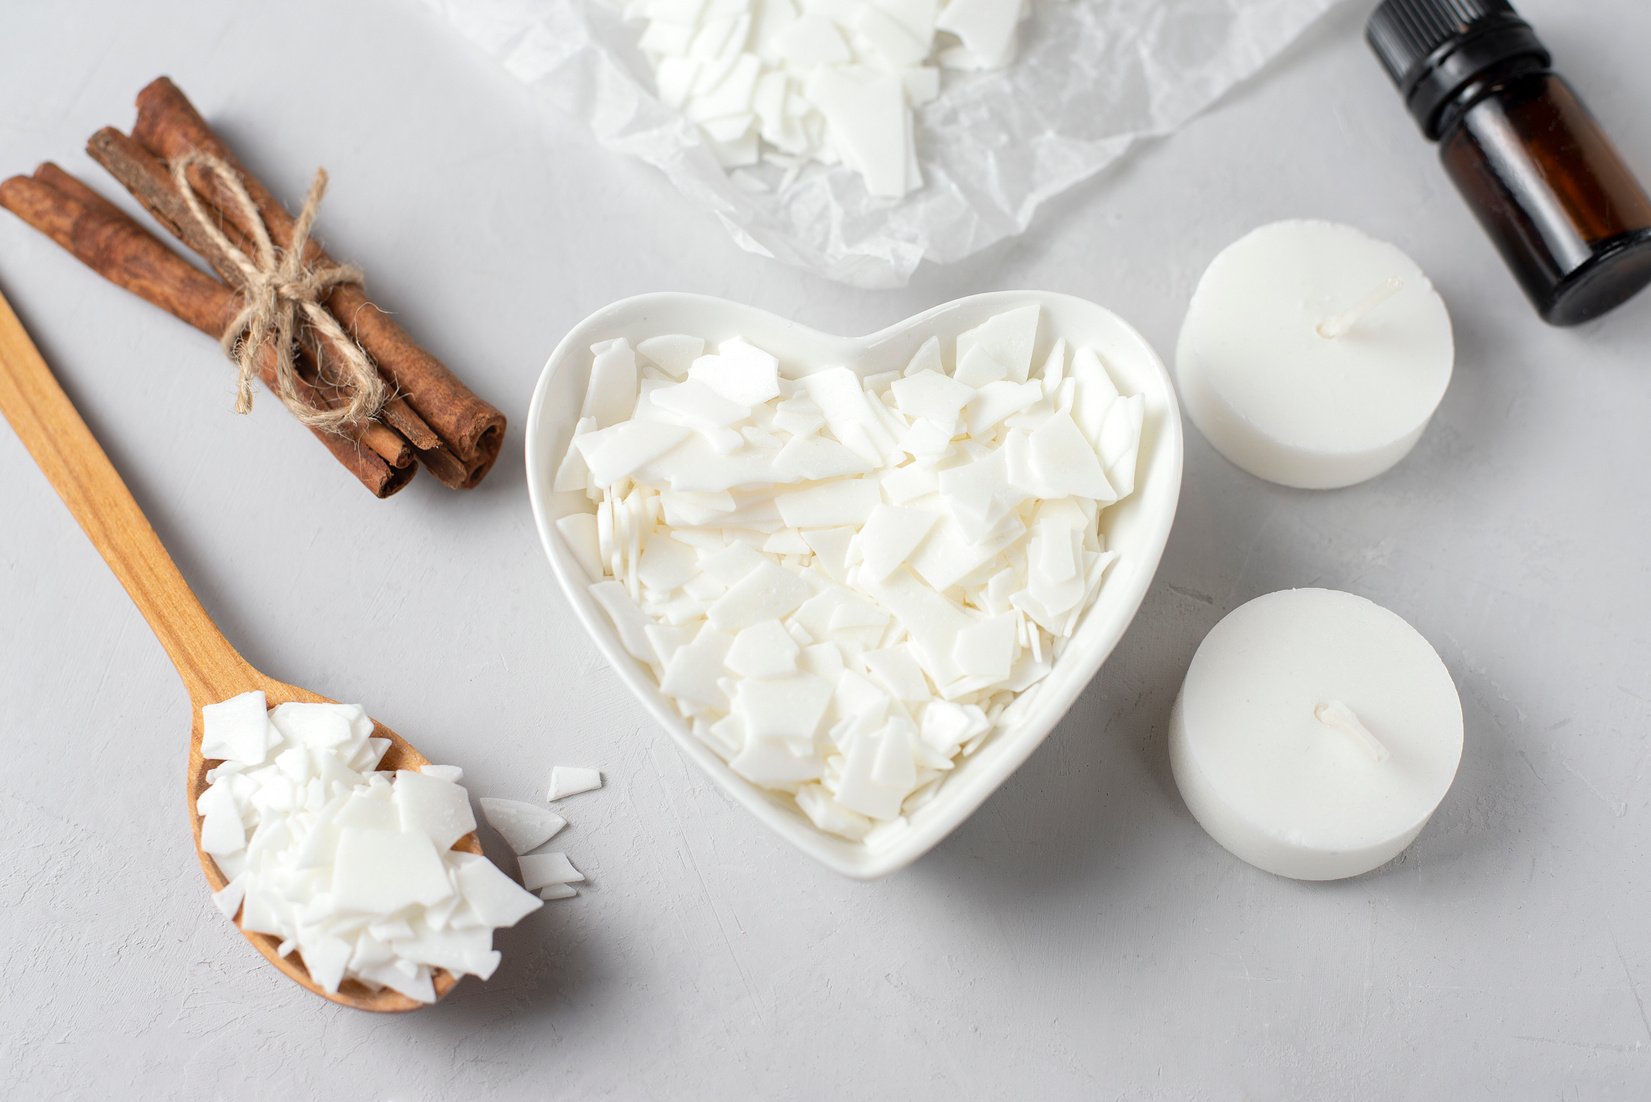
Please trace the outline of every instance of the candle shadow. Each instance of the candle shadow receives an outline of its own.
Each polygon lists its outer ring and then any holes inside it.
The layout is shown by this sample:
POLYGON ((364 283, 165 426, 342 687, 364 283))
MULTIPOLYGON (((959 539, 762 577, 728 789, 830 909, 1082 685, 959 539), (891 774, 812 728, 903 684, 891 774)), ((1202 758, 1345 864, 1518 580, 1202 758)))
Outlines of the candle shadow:
POLYGON ((1113 893, 1122 893, 1163 865, 1152 853, 1179 844, 1175 820, 1186 815, 1171 774, 1165 744, 1170 708, 1195 644, 1220 615, 1213 602, 1187 598, 1160 581, 1100 674, 1036 753, 977 812, 908 874, 914 879, 1008 899, 1038 896, 1041 903, 1067 895, 1092 892, 1097 879, 1105 881, 1113 893), (1203 612, 1188 612, 1188 601, 1203 612))
POLYGON ((1275 884, 1281 899, 1310 891, 1325 899, 1383 896, 1461 896, 1486 882, 1518 873, 1525 851, 1505 845, 1508 837, 1532 830, 1545 797, 1538 788, 1504 799, 1521 786, 1515 747, 1486 703, 1479 673, 1453 671, 1462 697, 1467 735, 1459 775, 1430 823, 1411 847, 1386 866, 1349 880, 1306 885, 1251 868, 1220 851, 1185 807, 1173 778, 1167 752, 1167 717, 1197 644, 1242 595, 1219 599, 1160 576, 1134 624, 1100 674, 1037 753, 968 821, 906 875, 943 891, 969 893, 984 916, 1077 897, 1093 898, 1098 884, 1116 905, 1112 918, 1148 920, 1149 899, 1167 875, 1186 881, 1208 876, 1211 856, 1232 865, 1223 873, 1254 879, 1258 887, 1275 884))
POLYGON ((1463 754, 1457 776, 1437 811, 1415 842, 1391 862, 1362 876, 1339 882, 1334 886, 1350 891, 1379 884, 1384 892, 1402 892, 1411 884, 1423 885, 1431 895, 1465 895, 1481 889, 1484 882, 1520 873, 1530 849, 1509 844, 1510 839, 1540 836, 1550 795, 1544 782, 1513 757, 1523 753, 1485 699, 1485 680, 1477 673, 1462 674, 1452 669, 1463 704, 1465 734, 1463 754))

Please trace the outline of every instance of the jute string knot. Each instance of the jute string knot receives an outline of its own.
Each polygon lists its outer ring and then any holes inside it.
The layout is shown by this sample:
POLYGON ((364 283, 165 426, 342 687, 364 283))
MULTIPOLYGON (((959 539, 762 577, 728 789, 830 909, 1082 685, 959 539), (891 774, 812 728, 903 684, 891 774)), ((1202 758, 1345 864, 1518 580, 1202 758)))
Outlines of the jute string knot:
POLYGON ((236 411, 249 413, 258 356, 267 345, 274 351, 274 384, 278 395, 306 425, 338 433, 376 417, 387 398, 385 384, 369 358, 322 303, 335 286, 363 281, 362 270, 350 265, 308 263, 304 255, 328 180, 325 170, 318 168, 286 249, 275 247, 265 223, 239 175, 222 158, 194 151, 171 165, 175 184, 202 230, 228 261, 230 281, 241 294, 243 307, 223 333, 222 348, 239 369, 236 411), (300 327, 306 323, 317 333, 337 377, 322 377, 321 382, 338 391, 344 400, 331 407, 317 407, 302 395, 293 351, 300 327), (234 208, 229 217, 250 239, 251 255, 228 237, 202 201, 188 176, 196 165, 212 176, 234 208))

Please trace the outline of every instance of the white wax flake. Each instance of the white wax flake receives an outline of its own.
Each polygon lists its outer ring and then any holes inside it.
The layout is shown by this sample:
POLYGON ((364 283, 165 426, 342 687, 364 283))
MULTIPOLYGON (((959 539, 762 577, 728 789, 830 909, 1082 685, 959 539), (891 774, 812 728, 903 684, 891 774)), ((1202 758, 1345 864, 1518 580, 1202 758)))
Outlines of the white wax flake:
POLYGON ((695 361, 688 371, 688 381, 700 383, 730 403, 748 408, 778 396, 778 362, 776 358, 742 340, 736 339, 720 344, 717 354, 704 356, 695 361))
MULTIPOLYGON (((202 845, 230 880, 213 898, 222 913, 239 916, 242 929, 278 937, 282 956, 296 954, 316 985, 333 993, 349 978, 375 989, 386 986, 420 1000, 433 1001, 436 970, 487 977, 499 961, 490 944, 494 928, 512 924, 542 904, 481 857, 448 848, 475 827, 458 767, 437 765, 391 774, 373 772, 390 742, 372 735, 372 721, 358 705, 286 703, 261 716, 267 739, 229 739, 248 748, 246 755, 225 759, 196 803, 202 821, 202 845), (468 926, 462 935, 444 931, 461 913, 468 926)), ((203 724, 238 715, 245 702, 232 707, 208 706, 203 724)))
MULTIPOLYGON (((570 450, 593 460, 583 477, 597 511, 563 531, 599 569, 592 588, 623 646, 650 672, 699 740, 743 779, 788 796, 817 828, 850 839, 890 840, 1043 679, 1096 596, 1115 557, 1101 536, 1102 510, 1133 488, 1145 400, 1124 394, 1092 350, 1040 335, 1040 311, 1028 306, 991 317, 950 341, 927 337, 902 368, 874 363, 863 376, 844 366, 783 362, 737 336, 714 344, 674 334, 662 346, 639 341, 646 372, 629 417, 604 428, 586 427, 570 450), (627 434, 662 430, 684 434, 672 449, 637 465, 627 434), (611 489, 603 479, 630 467, 611 489)), ((922 0, 887 0, 847 41, 855 51, 901 50, 898 29, 945 11, 922 0)), ((349 805, 337 817, 353 829, 380 829, 376 804, 349 805)), ((794 89, 762 85, 769 118, 788 118, 794 89)), ((259 798, 292 802, 309 766, 299 757, 294 777, 259 798)), ((833 0, 813 0, 807 11, 835 20, 833 0)), ((226 847, 237 843, 227 819, 212 829, 226 847)), ((370 729, 347 734, 363 754, 370 729)), ((470 920, 455 902, 453 922, 470 920)))
POLYGON ((809 374, 799 382, 825 418, 826 427, 837 440, 866 456, 873 463, 891 458, 892 439, 888 448, 880 447, 878 437, 887 433, 864 391, 859 377, 846 368, 836 367, 809 374))
POLYGON ((774 47, 786 61, 793 65, 807 67, 845 63, 853 59, 853 54, 835 24, 827 17, 809 12, 798 17, 796 21, 776 36, 774 47))
POLYGON ((810 435, 806 436, 793 436, 782 448, 774 460, 773 469, 777 480, 788 482, 821 480, 866 473, 872 469, 872 463, 855 451, 836 441, 810 435))
POLYGON ((942 359, 939 337, 930 336, 923 341, 902 372, 905 377, 913 377, 926 372, 944 373, 945 369, 942 359))
POLYGON ((739 632, 726 656, 726 667, 743 677, 758 678, 777 678, 796 672, 799 646, 778 619, 757 623, 739 632))
POLYGON ((555 812, 535 804, 511 800, 485 797, 480 800, 483 817, 504 839, 514 853, 520 854, 528 852, 547 842, 566 826, 566 820, 555 812))
POLYGON ((987 384, 972 394, 966 413, 966 427, 972 437, 983 437, 1005 419, 1026 409, 1045 397, 1044 388, 1036 381, 1016 383, 1005 379, 987 384))
POLYGON ((873 580, 881 581, 912 554, 939 518, 931 511, 879 504, 872 510, 858 536, 864 569, 873 580))
POLYGON ((672 378, 680 379, 685 377, 693 362, 703 354, 706 345, 702 338, 685 335, 662 335, 641 341, 637 344, 637 352, 672 378))
POLYGON ((743 734, 744 744, 740 752, 729 761, 730 768, 745 779, 765 787, 786 791, 794 791, 798 785, 819 779, 824 764, 816 754, 796 754, 788 740, 777 738, 763 738, 743 734))
POLYGON ((631 476, 643 465, 673 449, 691 434, 688 427, 636 421, 629 421, 577 437, 575 443, 584 456, 590 480, 596 487, 610 487, 631 476))
POLYGON ((731 400, 699 379, 690 378, 678 384, 659 388, 650 392, 650 399, 653 405, 692 424, 707 426, 725 427, 746 419, 750 412, 750 406, 731 400))
POLYGON ((662 690, 680 703, 704 707, 726 706, 726 696, 715 683, 724 674, 724 660, 732 646, 733 636, 707 627, 700 630, 693 642, 677 650, 668 663, 661 681, 662 690))
POLYGON ((393 798, 398 808, 402 832, 425 834, 440 849, 447 849, 465 835, 475 830, 476 823, 470 808, 466 791, 458 784, 419 772, 397 771, 393 798))
POLYGON ((1133 493, 1138 450, 1144 421, 1144 397, 1132 395, 1113 404, 1102 427, 1098 445, 1102 462, 1120 497, 1133 493))
POLYGON ((787 526, 801 528, 820 528, 863 525, 879 502, 881 493, 878 481, 857 479, 825 483, 779 496, 776 500, 781 516, 787 526))
POLYGON ((1016 650, 1016 616, 1002 614, 980 622, 959 632, 953 650, 953 662, 967 676, 1001 679, 1009 677, 1016 650))
POLYGON ((698 557, 691 546, 680 542, 663 533, 656 533, 649 538, 643 547, 636 571, 639 580, 650 590, 668 592, 679 588, 699 571, 698 557))
POLYGON ((966 55, 954 55, 946 59, 953 68, 994 68, 1004 66, 1013 56, 1017 26, 1022 14, 1021 0, 947 0, 936 21, 937 29, 954 33, 962 42, 966 55))
POLYGON ((733 585, 708 608, 707 617, 711 624, 722 631, 736 631, 763 621, 782 618, 794 610, 810 596, 809 584, 790 571, 766 560, 733 585))
POLYGON ((898 74, 865 66, 817 67, 805 83, 806 95, 816 105, 826 121, 832 141, 843 162, 863 177, 867 191, 874 196, 896 198, 913 189, 917 181, 911 180, 910 163, 913 149, 912 120, 907 109, 904 84, 898 74))
POLYGON ((857 531, 853 527, 843 526, 802 532, 802 537, 814 553, 816 563, 829 577, 842 581, 848 565, 847 557, 857 531))
POLYGON ((818 828, 829 833, 856 840, 863 838, 871 831, 873 824, 866 817, 839 804, 824 787, 818 784, 807 784, 798 789, 795 798, 799 807, 818 828))
POLYGON ((894 699, 907 702, 927 701, 933 696, 932 690, 925 678, 923 669, 908 644, 900 644, 892 647, 863 654, 862 659, 867 669, 894 699))
POLYGON ((598 789, 603 786, 603 777, 599 770, 580 767, 558 766, 553 767, 547 800, 552 801, 598 789))
POLYGON ((213 902, 219 911, 227 918, 233 920, 240 909, 245 893, 246 885, 244 874, 228 880, 224 887, 212 893, 213 902))
POLYGON ((562 900, 576 897, 580 893, 572 884, 562 883, 548 884, 538 891, 539 898, 548 901, 562 900))
POLYGON ((391 913, 414 904, 428 906, 446 899, 453 891, 437 848, 431 839, 412 832, 347 828, 340 831, 330 884, 334 905, 346 912, 391 913))
MULTIPOLYGON (((967 360, 974 351, 979 350, 1004 367, 1014 382, 1025 382, 1030 371, 1041 311, 1033 304, 994 316, 975 328, 958 336, 956 354, 959 364, 967 360)), ((949 9, 971 0, 951 0, 949 9)))
POLYGON ((1106 501, 1116 500, 1117 496, 1107 479, 1094 449, 1067 413, 1056 413, 1031 435, 1029 458, 1034 473, 1048 492, 1057 497, 1077 496, 1106 501))
POLYGON ((205 706, 202 710, 203 737, 201 750, 203 758, 261 762, 265 750, 272 740, 265 695, 261 690, 244 693, 223 702, 205 706))
POLYGON ((1007 380, 1010 374, 1010 368, 983 346, 976 345, 958 356, 954 377, 961 383, 974 388, 983 387, 990 383, 1007 380))
POLYGON ((536 891, 550 885, 584 881, 585 877, 573 864, 566 854, 561 852, 523 855, 518 858, 524 888, 530 891, 536 891))
POLYGON ((215 784, 208 788, 197 801, 196 808, 202 819, 200 843, 202 849, 215 857, 233 855, 245 849, 247 840, 245 828, 239 808, 233 793, 233 783, 220 785, 215 784))
POLYGON ((924 742, 943 758, 950 759, 956 756, 965 742, 989 731, 989 723, 983 711, 975 705, 961 705, 941 699, 930 703, 924 708, 921 719, 920 735, 924 742))
POLYGON ((593 418, 597 429, 605 428, 624 420, 630 416, 638 395, 638 376, 634 353, 627 342, 621 339, 601 343, 592 347, 594 360, 580 417, 593 418))
POLYGON ((962 410, 976 395, 975 390, 937 371, 926 371, 895 381, 890 387, 897 407, 904 416, 913 418, 922 417, 947 430, 955 430, 962 410))
POLYGON ((824 678, 808 674, 769 679, 748 678, 739 683, 732 702, 732 713, 739 716, 748 738, 779 738, 801 743, 800 752, 811 753, 814 734, 833 694, 832 684, 824 678))
POLYGON ((874 775, 881 757, 893 756, 906 748, 904 735, 893 725, 874 735, 863 734, 853 739, 846 752, 842 775, 837 781, 835 796, 839 804, 870 819, 886 821, 900 816, 900 804, 909 792, 879 782, 874 775), (886 739, 891 753, 884 755, 886 739))
POLYGON ((622 643, 632 656, 644 661, 651 661, 656 657, 645 632, 648 622, 646 616, 620 583, 610 578, 589 587, 590 593, 611 620, 622 643))
POLYGON ((1071 411, 1073 417, 1090 441, 1098 441, 1103 423, 1109 408, 1119 396, 1116 386, 1099 358, 1089 348, 1079 348, 1074 355, 1071 367, 1071 377, 1075 386, 1074 402, 1071 411))

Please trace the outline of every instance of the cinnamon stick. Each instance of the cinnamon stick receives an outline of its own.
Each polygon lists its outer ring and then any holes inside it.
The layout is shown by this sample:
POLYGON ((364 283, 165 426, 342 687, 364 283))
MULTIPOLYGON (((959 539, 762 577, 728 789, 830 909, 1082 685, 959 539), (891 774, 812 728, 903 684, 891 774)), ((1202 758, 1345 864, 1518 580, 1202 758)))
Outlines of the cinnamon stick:
MULTIPOLYGON (((231 258, 199 227, 164 163, 139 142, 113 127, 102 128, 88 140, 87 151, 163 226, 201 257, 227 282, 232 280, 235 267, 231 258)), ((397 395, 387 401, 379 417, 400 434, 421 454, 444 447, 434 430, 413 410, 404 397, 397 395)), ((301 342, 323 378, 331 377, 325 366, 331 353, 307 329, 301 342)), ((233 225, 224 226, 226 234, 236 246, 246 252, 252 249, 244 231, 233 225)), ((440 456, 432 470, 439 477, 440 456)))
MULTIPOLYGON (((357 340, 412 407, 432 427, 464 472, 463 479, 449 483, 463 487, 474 486, 488 472, 502 447, 505 425, 503 414, 469 390, 446 366, 422 348, 385 312, 369 300, 359 284, 344 284, 332 290, 326 305, 357 340)), ((138 116, 131 136, 162 160, 175 160, 194 150, 209 153, 231 165, 242 178, 273 240, 283 248, 291 244, 295 221, 260 181, 248 172, 170 79, 162 77, 151 83, 137 97, 138 116)), ((214 180, 204 174, 196 181, 199 192, 222 212, 233 212, 234 204, 224 200, 214 180)), ((334 263, 313 238, 306 249, 306 259, 315 264, 334 263)))
MULTIPOLYGON (((76 177, 50 161, 37 167, 34 179, 85 205, 89 209, 117 222, 127 223, 140 233, 145 233, 111 202, 76 177)), ((406 468, 414 461, 415 452, 409 441, 383 425, 368 423, 346 439, 370 448, 394 468, 406 468)), ((203 320, 197 324, 162 303, 158 304, 211 335, 221 337, 239 307, 239 302, 227 287, 216 287, 210 297, 185 294, 174 300, 181 303, 197 299, 204 312, 203 317, 224 316, 221 322, 203 320)), ((313 356, 301 383, 300 392, 306 401, 317 400, 331 409, 346 401, 331 389, 319 384, 323 363, 319 356, 313 356)), ((196 269, 161 247, 158 251, 173 259, 164 262, 172 273, 174 282, 183 277, 185 269, 194 274, 196 269)), ((271 351, 260 356, 260 375, 267 386, 274 390, 274 357, 271 351)), ((189 278, 189 283, 197 292, 206 285, 189 278)))
MULTIPOLYGON (((0 182, 0 206, 6 207, 106 278, 214 337, 220 336, 239 311, 239 297, 225 285, 191 265, 96 192, 50 162, 40 167, 34 178, 19 176, 0 182)), ((369 432, 353 438, 311 430, 317 438, 378 498, 398 492, 416 472, 404 440, 396 444, 369 432), (378 450, 389 451, 395 459, 387 459, 378 450)), ((270 350, 260 357, 260 372, 268 383, 273 379, 274 353, 270 350)))
MULTIPOLYGON (((205 284, 194 279, 195 269, 187 264, 164 261, 173 277, 165 282, 181 286, 186 278, 189 285, 173 302, 180 304, 194 303, 202 309, 202 319, 190 319, 168 305, 143 296, 210 335, 221 337, 239 307, 228 288, 218 287, 209 295, 201 293, 205 284), (220 322, 210 320, 220 316, 225 319, 220 322), (184 276, 185 267, 191 275, 184 276)), ((52 162, 45 162, 36 169, 34 179, 85 205, 89 209, 114 220, 130 222, 125 214, 98 192, 52 162)), ((415 460, 415 450, 410 442, 382 424, 364 425, 355 438, 358 443, 368 446, 392 467, 405 468, 415 460)), ((330 408, 343 404, 345 399, 320 383, 319 358, 314 353, 303 383, 319 392, 319 399, 330 408)), ((273 391, 274 370, 273 355, 265 355, 260 361, 260 376, 273 391)), ((308 389, 300 391, 309 398, 317 397, 316 393, 308 389)), ((180 261, 170 250, 161 249, 168 256, 180 261)), ((132 229, 144 232, 132 222, 132 229)))

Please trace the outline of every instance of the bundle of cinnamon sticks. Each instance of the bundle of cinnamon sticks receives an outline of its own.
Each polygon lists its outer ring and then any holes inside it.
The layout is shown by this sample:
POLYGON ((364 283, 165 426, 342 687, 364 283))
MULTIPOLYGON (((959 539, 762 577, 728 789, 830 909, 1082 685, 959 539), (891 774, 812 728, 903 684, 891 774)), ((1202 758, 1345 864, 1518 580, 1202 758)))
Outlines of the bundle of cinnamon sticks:
MULTIPOLYGON (((109 127, 92 136, 87 150, 166 228, 218 273, 208 276, 83 182, 49 161, 32 174, 0 181, 0 202, 103 276, 213 337, 223 337, 244 306, 231 269, 231 259, 191 214, 170 166, 192 153, 207 154, 230 166, 241 180, 274 246, 290 248, 296 221, 265 186, 249 173, 176 86, 163 76, 139 93, 137 121, 130 135, 109 127)), ((472 393, 446 366, 422 348, 353 281, 333 287, 322 303, 381 373, 390 396, 376 417, 335 431, 310 428, 325 447, 377 497, 386 497, 403 487, 421 464, 448 487, 474 487, 494 464, 503 441, 506 420, 498 410, 472 393)), ((330 368, 342 353, 315 329, 300 330, 297 387, 302 402, 315 409, 336 409, 349 400, 335 382, 341 375, 330 368)), ((257 232, 220 177, 190 168, 187 182, 217 217, 225 237, 239 246, 257 232)), ((257 371, 272 390, 275 384, 276 348, 256 349, 257 371)), ((318 267, 335 263, 312 238, 304 246, 306 261, 318 267)))

